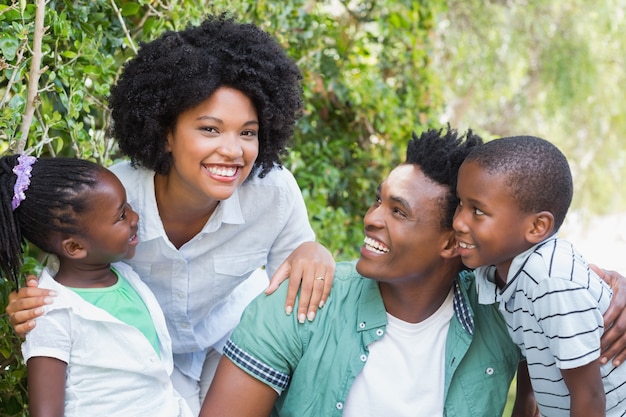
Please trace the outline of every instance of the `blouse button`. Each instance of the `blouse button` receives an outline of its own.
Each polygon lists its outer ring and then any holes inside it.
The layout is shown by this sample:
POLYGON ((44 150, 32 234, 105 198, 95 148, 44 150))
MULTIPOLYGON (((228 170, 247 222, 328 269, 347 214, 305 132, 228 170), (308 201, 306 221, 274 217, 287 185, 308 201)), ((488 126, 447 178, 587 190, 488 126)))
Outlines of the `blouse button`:
POLYGON ((343 403, 341 402, 337 402, 336 404, 336 408, 339 410, 343 409, 343 403))
POLYGON ((364 354, 363 353, 360 357, 360 359, 363 363, 364 362, 367 360, 367 356, 364 354))
POLYGON ((485 370, 487 371, 485 371, 487 375, 492 375, 494 373, 494 369, 490 367, 485 370))
POLYGON ((364 327, 365 329, 365 322, 361 322, 360 324, 359 322, 359 328, 363 329, 364 327))
POLYGON ((383 335, 383 333, 384 333, 382 329, 378 329, 376 332, 377 336, 379 336, 379 337, 383 335))

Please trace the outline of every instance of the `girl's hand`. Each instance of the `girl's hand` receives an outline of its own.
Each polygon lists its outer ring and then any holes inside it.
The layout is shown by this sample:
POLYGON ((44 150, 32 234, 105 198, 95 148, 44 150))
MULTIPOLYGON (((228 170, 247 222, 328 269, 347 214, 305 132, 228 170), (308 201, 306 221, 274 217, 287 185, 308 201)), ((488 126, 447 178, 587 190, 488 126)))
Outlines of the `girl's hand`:
POLYGON ((268 294, 273 293, 285 279, 289 278, 289 285, 285 308, 287 315, 292 313, 298 289, 301 289, 297 314, 299 322, 303 324, 306 319, 313 321, 318 308, 323 306, 327 299, 331 289, 335 270, 335 262, 330 252, 323 246, 316 242, 305 242, 295 249, 281 265, 271 279, 268 287, 264 293, 268 294))

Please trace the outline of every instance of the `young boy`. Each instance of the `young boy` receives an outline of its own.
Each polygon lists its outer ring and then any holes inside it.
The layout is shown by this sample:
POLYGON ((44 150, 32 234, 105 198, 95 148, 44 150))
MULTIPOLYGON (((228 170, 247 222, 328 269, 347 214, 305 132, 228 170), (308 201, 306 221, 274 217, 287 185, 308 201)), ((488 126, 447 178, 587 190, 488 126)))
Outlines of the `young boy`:
POLYGON ((602 317, 612 297, 612 291, 587 265, 571 244, 558 238, 556 234, 564 219, 572 199, 573 189, 571 172, 565 156, 550 142, 536 137, 520 136, 495 140, 473 149, 459 169, 457 193, 460 200, 454 219, 458 251, 467 267, 475 268, 480 304, 499 303, 499 308, 507 323, 511 336, 526 357, 537 403, 543 416, 585 416, 624 415, 626 408, 626 367, 615 368, 610 362, 601 366, 598 360, 600 353, 600 338, 604 330, 602 317))

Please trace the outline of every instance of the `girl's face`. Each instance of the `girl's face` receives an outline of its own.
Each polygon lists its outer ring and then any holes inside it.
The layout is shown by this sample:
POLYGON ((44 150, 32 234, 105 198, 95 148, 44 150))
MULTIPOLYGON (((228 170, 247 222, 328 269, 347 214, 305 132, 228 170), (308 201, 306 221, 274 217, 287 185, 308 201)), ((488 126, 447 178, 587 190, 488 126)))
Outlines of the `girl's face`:
POLYGON ((103 171, 99 176, 99 182, 92 191, 89 199, 91 209, 89 213, 84 215, 82 223, 84 231, 82 240, 87 253, 86 262, 94 264, 109 263, 131 258, 134 254, 138 241, 137 233, 139 216, 132 209, 127 202, 125 189, 117 177, 109 171, 103 171))
POLYGON ((167 176, 169 186, 174 186, 180 191, 196 199, 200 198, 204 204, 227 199, 232 195, 238 186, 242 184, 251 172, 259 151, 259 142, 258 138, 259 124, 256 108, 248 97, 240 91, 232 88, 220 87, 213 95, 195 107, 183 112, 178 118, 174 130, 168 135, 166 148, 172 155, 174 163, 167 176))

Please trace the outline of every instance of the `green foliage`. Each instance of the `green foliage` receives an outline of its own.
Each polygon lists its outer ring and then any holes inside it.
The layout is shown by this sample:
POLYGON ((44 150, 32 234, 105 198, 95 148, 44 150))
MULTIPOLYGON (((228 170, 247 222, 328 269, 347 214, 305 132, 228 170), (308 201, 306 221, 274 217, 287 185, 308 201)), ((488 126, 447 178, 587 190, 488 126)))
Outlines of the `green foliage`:
MULTIPOLYGON (((340 259, 353 259, 362 243, 362 216, 373 199, 376 188, 383 175, 401 159, 411 131, 436 125, 442 101, 438 79, 432 68, 434 15, 445 8, 445 0, 397 1, 332 1, 292 0, 283 2, 238 0, 165 0, 157 2, 149 0, 50 0, 45 3, 45 12, 41 70, 34 116, 25 143, 21 142, 23 118, 26 110, 35 31, 36 1, 16 0, 0 6, 0 154, 26 151, 39 156, 76 156, 109 165, 121 156, 106 131, 110 121, 106 105, 108 93, 124 62, 133 56, 140 42, 151 40, 166 30, 183 28, 200 22, 206 13, 231 13, 240 19, 255 23, 274 35, 302 69, 305 111, 298 125, 292 148, 284 162, 294 173, 303 191, 313 226, 320 240, 340 259)), ((0 326, 0 350, 3 366, 0 370, 0 417, 25 415, 25 369, 19 358, 19 341, 3 316, 0 326)), ((0 280, 0 311, 4 311, 11 284, 0 280)), ((27 254, 28 266, 39 265, 37 254, 27 254)))
POLYGON ((584 0, 561 2, 546 0, 513 0, 509 1, 451 0, 447 12, 438 16, 436 61, 441 73, 448 110, 445 118, 458 128, 470 126, 487 138, 519 134, 533 134, 551 140, 563 150, 571 164, 576 187, 572 209, 602 214, 626 210, 626 196, 618 191, 624 188, 621 180, 626 174, 626 149, 623 138, 626 134, 626 102, 619 87, 626 82, 623 52, 626 48, 626 37, 623 31, 626 9, 626 0, 599 0, 592 4, 584 0))

